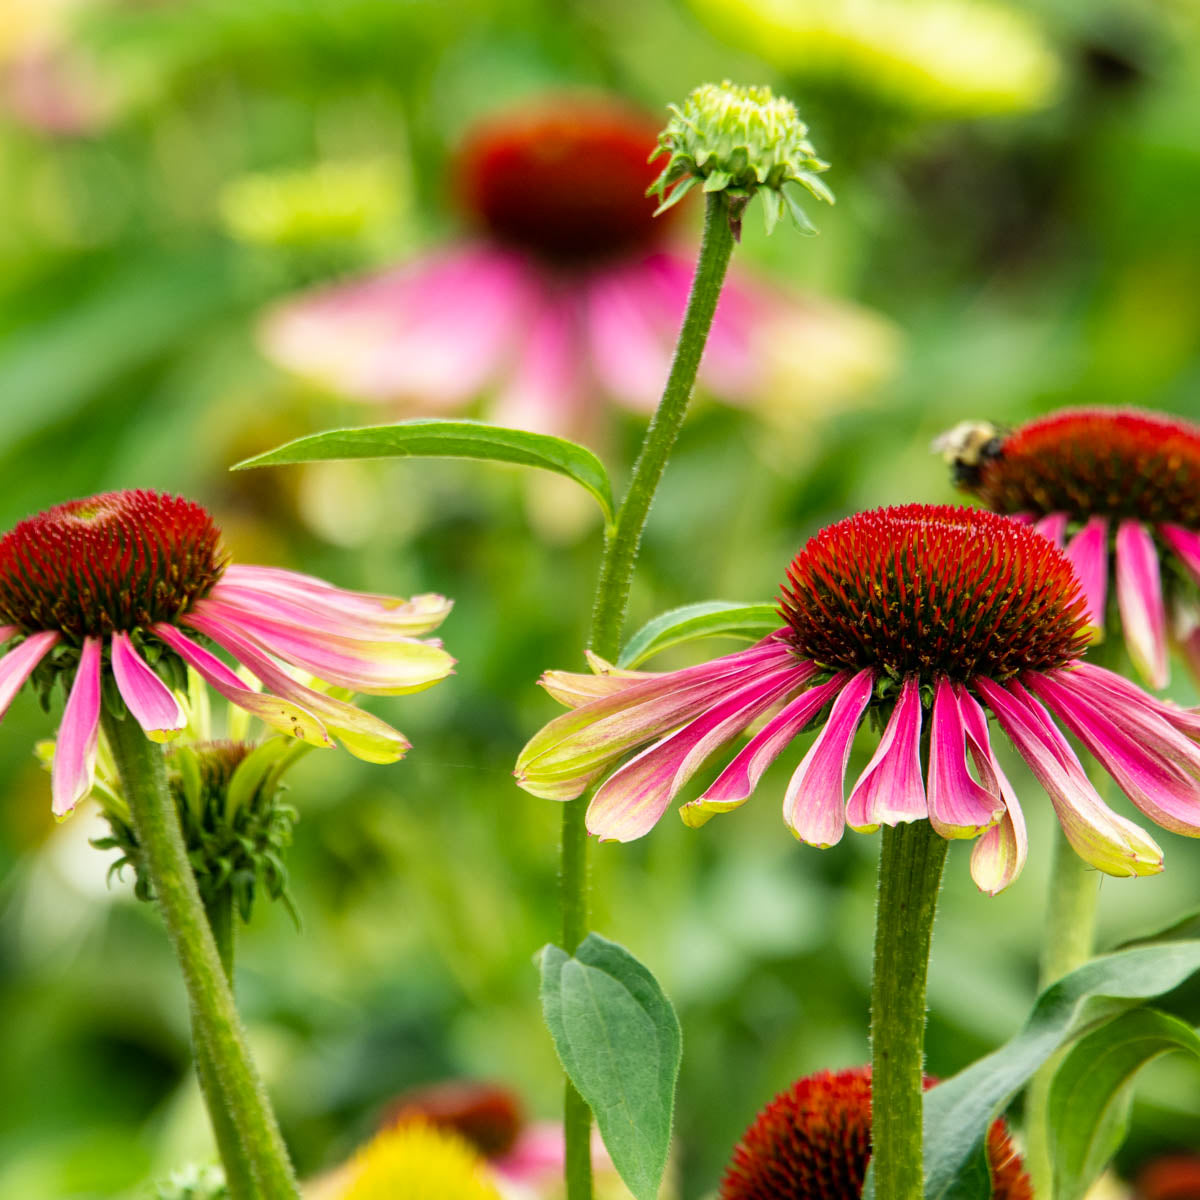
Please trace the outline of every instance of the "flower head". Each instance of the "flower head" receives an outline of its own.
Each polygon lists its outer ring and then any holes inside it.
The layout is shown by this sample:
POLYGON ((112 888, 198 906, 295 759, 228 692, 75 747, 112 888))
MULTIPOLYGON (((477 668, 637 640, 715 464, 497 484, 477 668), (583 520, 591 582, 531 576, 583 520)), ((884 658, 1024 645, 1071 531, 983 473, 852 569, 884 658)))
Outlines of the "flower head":
POLYGON ((1087 862, 1112 875, 1138 875, 1161 870, 1161 851, 1147 833, 1105 806, 1057 724, 1073 732, 1147 816, 1171 831, 1200 836, 1199 716, 1157 701, 1119 676, 1078 661, 1087 640, 1085 598, 1063 552, 1024 524, 989 513, 945 506, 910 505, 851 516, 811 538, 792 562, 781 598, 782 628, 752 647, 695 667, 663 674, 628 672, 590 677, 550 671, 542 683, 574 711, 551 722, 531 740, 518 759, 516 775, 526 791, 553 799, 569 800, 606 775, 588 810, 588 829, 604 839, 629 840, 646 834, 705 759, 760 718, 767 720, 708 788, 680 811, 694 827, 745 802, 770 764, 808 727, 823 726, 792 776, 783 801, 784 819, 799 840, 825 848, 841 840, 846 824, 865 833, 887 824, 926 819, 946 838, 976 838, 971 874, 981 888, 993 893, 1013 882, 1027 855, 1025 824, 1018 800, 991 749, 989 710, 1048 794, 1070 843, 1087 862), (855 734, 869 710, 882 730, 878 748, 846 798, 845 777, 855 734))
POLYGON ((508 1088, 472 1080, 455 1079, 422 1086, 411 1090, 396 1098, 389 1107, 384 1120, 387 1127, 416 1119, 456 1133, 488 1158, 504 1155, 513 1148, 524 1123, 522 1106, 517 1096, 508 1088))
POLYGON ((960 438, 945 444, 959 484, 976 495, 992 510, 1033 522, 1039 531, 1064 548, 1087 594, 1090 627, 1098 640, 1117 617, 1134 664, 1150 685, 1161 689, 1168 681, 1168 609, 1173 613, 1178 637, 1193 666, 1200 670, 1200 619, 1197 614, 1197 587, 1200 582, 1200 427, 1158 414, 1128 410, 1080 409, 1057 413, 978 444, 970 463, 963 463, 960 438))
MULTIPOLYGON (((272 361, 347 396, 425 413, 461 409, 484 397, 490 418, 502 424, 591 439, 599 430, 597 398, 606 398, 638 413, 652 412, 661 393, 691 284, 695 260, 668 247, 673 222, 658 216, 646 192, 659 170, 646 161, 654 149, 658 123, 616 98, 558 94, 496 114, 467 135, 453 163, 451 188, 473 237, 388 271, 286 301, 268 314, 261 327, 260 343, 272 361)), ((776 346, 800 329, 816 363, 833 361, 834 390, 861 391, 892 358, 890 351, 871 350, 867 380, 854 376, 859 360, 837 348, 869 341, 872 332, 857 312, 829 302, 803 303, 735 278, 724 290, 702 365, 701 383, 727 402, 744 403, 767 396, 783 359, 776 346)))
POLYGON ((124 491, 68 502, 22 521, 0 539, 0 642, 8 643, 0 663, 0 716, 30 676, 45 695, 60 674, 71 679, 51 771, 54 814, 64 817, 93 787, 104 679, 109 677, 125 709, 153 740, 168 740, 185 727, 187 716, 174 689, 183 687, 183 665, 190 666, 226 699, 280 731, 318 746, 330 746, 334 734, 357 756, 373 762, 393 762, 409 748, 404 737, 376 717, 294 678, 279 660, 347 692, 393 694, 421 690, 449 674, 454 662, 437 641, 418 638, 438 625, 450 609, 447 600, 430 594, 408 601, 341 590, 318 579, 286 570, 229 564, 217 528, 203 508, 187 500, 148 491, 124 491), (209 649, 210 644, 225 650, 267 690, 258 691, 209 649))
POLYGON ((651 188, 662 200, 659 212, 669 209, 699 182, 705 192, 724 192, 730 199, 730 218, 736 236, 740 230, 741 213, 758 190, 765 190, 764 212, 768 234, 788 207, 801 230, 813 231, 809 221, 786 185, 798 184, 817 198, 833 204, 833 195, 817 175, 829 166, 818 158, 792 101, 773 95, 769 88, 736 86, 727 81, 719 85, 707 84, 692 91, 681 109, 671 105, 672 118, 661 135, 654 157, 666 152, 669 160, 651 188))
POLYGON ((351 1166, 348 1186, 336 1193, 338 1200, 500 1200, 500 1195, 490 1180, 484 1160, 456 1134, 420 1121, 408 1121, 380 1133, 359 1152, 351 1166))
MULTIPOLYGON (((863 1067, 835 1072, 824 1071, 799 1080, 764 1107, 736 1147, 721 1184, 718 1200, 857 1200, 861 1194, 871 1153, 871 1067, 863 1067)), ((987 1151, 994 1200, 1032 1200, 1032 1185, 1000 1119, 988 1130, 987 1151)), ((926 1077, 926 1089, 936 1081, 926 1077)))

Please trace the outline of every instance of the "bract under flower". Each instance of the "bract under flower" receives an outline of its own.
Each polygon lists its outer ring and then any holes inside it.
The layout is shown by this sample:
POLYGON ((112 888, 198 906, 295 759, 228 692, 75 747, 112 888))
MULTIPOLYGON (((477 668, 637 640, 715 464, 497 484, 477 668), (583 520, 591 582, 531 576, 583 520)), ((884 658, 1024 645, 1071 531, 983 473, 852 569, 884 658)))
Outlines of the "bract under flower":
POLYGON ((588 809, 588 829, 603 839, 629 840, 646 834, 708 756, 764 715, 766 721, 707 789, 680 810, 686 823, 696 826, 745 802, 769 766, 806 728, 822 729, 796 769, 784 797, 784 819, 798 839, 821 847, 839 842, 846 823, 862 832, 927 817, 944 838, 977 838, 970 869, 978 887, 993 893, 1013 882, 1028 854, 1025 822, 1014 790, 994 757, 986 718, 989 709, 1048 795, 1069 841, 1086 862, 1112 875, 1139 875, 1161 870, 1162 852, 1145 831, 1111 810, 1099 796, 1056 722, 1074 732, 1144 814, 1171 831, 1200 837, 1200 717, 1151 698, 1124 679, 1078 660, 1086 644, 1086 601, 1065 554, 1027 525, 989 513, 941 506, 912 505, 849 517, 811 538, 790 566, 781 601, 782 628, 749 649, 677 672, 573 676, 553 671, 546 686, 573 711, 552 721, 531 740, 517 761, 520 786, 547 799, 570 800, 605 775, 588 809), (846 798, 846 773, 855 734, 869 711, 884 730, 878 748, 846 798))

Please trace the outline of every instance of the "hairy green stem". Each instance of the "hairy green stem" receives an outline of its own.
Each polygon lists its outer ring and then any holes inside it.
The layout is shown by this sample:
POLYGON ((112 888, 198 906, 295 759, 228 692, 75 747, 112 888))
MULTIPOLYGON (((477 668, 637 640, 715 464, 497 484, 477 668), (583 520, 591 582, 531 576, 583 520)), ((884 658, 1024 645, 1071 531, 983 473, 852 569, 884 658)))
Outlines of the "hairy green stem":
MULTIPOLYGON (((648 428, 625 495, 606 539, 593 609, 590 647, 601 657, 614 662, 618 655, 632 578, 643 530, 658 486, 683 423, 734 245, 726 196, 719 192, 707 196, 704 231, 691 291, 663 396, 648 428)), ((560 884, 563 948, 572 954, 588 932, 588 881, 586 815, 587 795, 563 805, 560 884)), ((590 1110, 568 1079, 564 1105, 567 1200, 591 1200, 590 1110)))
POLYGON ((948 842, 934 831, 927 819, 883 828, 879 868, 871 1016, 872 1068, 872 1158, 877 1200, 923 1200, 923 1081, 927 975, 936 905, 948 842))
MULTIPOLYGON (((191 1008, 198 1057, 210 1055, 211 1081, 241 1138, 259 1192, 272 1200, 299 1200, 298 1187, 275 1119, 251 1059, 231 992, 186 852, 174 801, 169 792, 161 749, 149 741, 132 717, 118 718, 105 711, 102 722, 116 762, 146 870, 180 966, 191 1008)), ((225 1163, 228 1174, 237 1173, 237 1163, 225 1163)))
MULTIPOLYGON (((1056 821, 1045 927, 1046 934, 1039 965, 1039 992, 1089 960, 1093 953, 1101 874, 1085 862, 1072 848, 1056 821)), ((1048 1117, 1051 1083, 1062 1056, 1057 1054, 1044 1063, 1030 1082, 1025 1107, 1026 1163, 1038 1200, 1052 1200, 1053 1184, 1048 1117)), ((1087 764, 1088 775, 1102 797, 1108 789, 1109 776, 1089 757, 1087 764)))

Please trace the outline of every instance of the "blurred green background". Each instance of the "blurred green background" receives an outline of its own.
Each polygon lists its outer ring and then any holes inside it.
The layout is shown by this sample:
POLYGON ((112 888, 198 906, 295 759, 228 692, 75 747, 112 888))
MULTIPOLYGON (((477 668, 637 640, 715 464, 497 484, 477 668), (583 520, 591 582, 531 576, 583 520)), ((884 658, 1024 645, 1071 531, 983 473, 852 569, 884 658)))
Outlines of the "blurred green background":
MULTIPOLYGON (((769 600, 797 544, 823 524, 859 507, 955 497, 929 440, 959 419, 1019 420, 1064 404, 1138 404, 1200 418, 1200 19, 1188 0, 1044 0, 1017 5, 710 0, 454 0, 2 0, 0 21, 0 527, 60 500, 112 488, 147 486, 188 494, 213 507, 237 559, 297 566, 346 586, 452 595, 457 607, 442 631, 459 673, 429 694, 371 703, 415 743, 395 768, 368 768, 343 754, 311 755, 289 778, 301 818, 289 864, 304 930, 262 904, 242 943, 237 987, 257 1052, 302 1173, 336 1163, 368 1133, 388 1097, 421 1081, 467 1075, 510 1083, 535 1115, 554 1116, 561 1083, 537 1010, 533 951, 556 934, 557 807, 517 790, 510 767, 523 741, 558 710, 533 683, 545 667, 580 668, 600 533, 586 516, 561 520, 561 493, 513 470, 440 462, 227 475, 230 463, 308 431, 387 418, 286 376, 255 350, 254 323, 266 304, 303 287, 395 262, 455 236, 461 224, 447 197, 447 158, 470 121, 546 89, 607 89, 655 113, 710 78, 770 83, 800 105, 839 199, 811 240, 783 227, 768 241, 753 213, 736 259, 743 270, 875 311, 887 337, 849 350, 868 365, 854 386, 822 387, 822 345, 758 408, 732 410, 700 397, 653 512, 632 603, 630 630, 666 607, 706 599, 769 600)), ((0 729, 0 1098, 0 1194, 30 1200, 130 1196, 210 1144, 188 1062, 185 1001, 156 914, 106 877, 91 810, 56 827, 32 748, 52 721, 23 694, 0 729)), ((795 845, 780 821, 781 767, 745 809, 693 833, 671 816, 642 843, 595 849, 594 925, 649 963, 679 1007, 686 1045, 676 1126, 683 1197, 704 1197, 755 1110, 800 1073, 865 1062, 875 839, 851 835, 827 853, 795 845)), ((952 848, 931 976, 930 1069, 948 1075, 1014 1032, 1033 998, 1051 815, 1041 790, 1013 763, 1032 829, 1029 867, 1007 894, 987 899, 969 882, 966 845, 952 848)), ((1104 945, 1163 924, 1197 905, 1200 852, 1167 834, 1163 876, 1102 885, 1104 945)), ((1169 1059, 1145 1075, 1124 1169, 1166 1149, 1200 1145, 1200 1077, 1169 1059)), ((599 446, 622 481, 640 438, 640 422, 613 409, 599 446)), ((695 207, 679 222, 682 247, 699 233, 695 207)), ((1183 993, 1175 1006, 1200 1019, 1200 995, 1183 993)), ((1177 663, 1174 695, 1196 698, 1177 663)))

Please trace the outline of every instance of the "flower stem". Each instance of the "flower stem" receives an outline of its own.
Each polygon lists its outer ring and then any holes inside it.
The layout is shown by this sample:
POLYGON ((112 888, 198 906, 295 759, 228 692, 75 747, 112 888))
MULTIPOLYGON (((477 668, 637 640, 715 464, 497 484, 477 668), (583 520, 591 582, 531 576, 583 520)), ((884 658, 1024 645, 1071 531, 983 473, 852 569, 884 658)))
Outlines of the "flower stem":
MULTIPOLYGON (((241 1139, 259 1192, 273 1200, 298 1200, 299 1192, 278 1127, 250 1057, 231 992, 186 853, 175 805, 168 788, 162 753, 130 717, 118 718, 104 711, 104 730, 115 758, 146 869, 180 966, 191 1007, 198 1056, 210 1055, 213 1081, 241 1139)), ((226 1163, 227 1174, 236 1173, 237 1164, 226 1163)))
MULTIPOLYGON (((1100 876, 1071 847, 1056 821, 1045 929, 1046 935, 1039 962, 1039 992, 1089 960, 1093 954, 1100 876)), ((1026 1165, 1039 1200, 1052 1200, 1053 1184, 1048 1118, 1050 1086, 1062 1056, 1053 1056, 1035 1074, 1029 1086, 1026 1103, 1026 1165)), ((1087 762, 1088 775, 1101 796, 1108 790, 1108 776, 1089 758, 1087 762)))
MULTIPOLYGON (((708 195, 704 229, 696 270, 668 379, 659 405, 649 425, 625 495, 606 540, 593 608, 590 644, 595 653, 612 662, 618 656, 632 578, 643 531, 654 496, 683 423, 734 245, 726 196, 719 192, 708 195)), ((560 885, 563 949, 572 954, 588 933, 588 879, 586 815, 588 796, 563 804, 560 885)), ((587 1105, 568 1079, 564 1104, 565 1168, 567 1200, 591 1200, 590 1111, 587 1105)))
POLYGON ((937 899, 948 843, 924 820, 883 828, 879 868, 871 1016, 872 1062, 872 1154, 877 1200, 923 1200, 923 1115, 922 1111, 927 972, 937 899))

